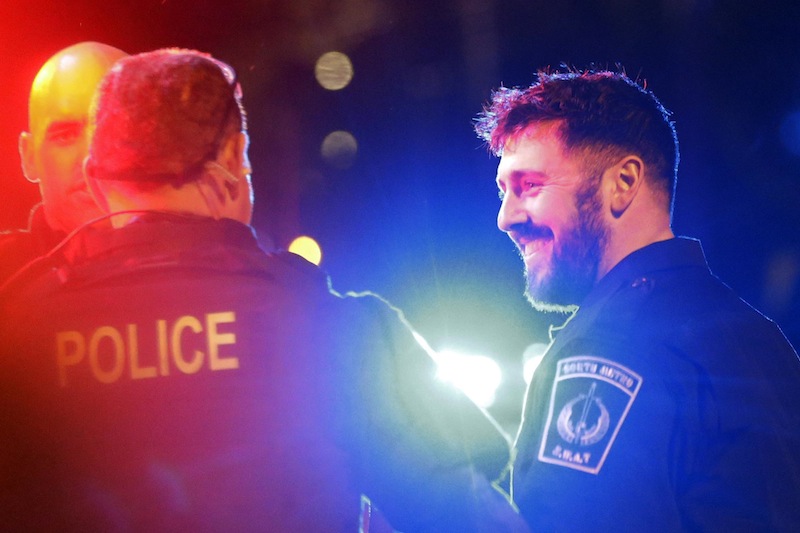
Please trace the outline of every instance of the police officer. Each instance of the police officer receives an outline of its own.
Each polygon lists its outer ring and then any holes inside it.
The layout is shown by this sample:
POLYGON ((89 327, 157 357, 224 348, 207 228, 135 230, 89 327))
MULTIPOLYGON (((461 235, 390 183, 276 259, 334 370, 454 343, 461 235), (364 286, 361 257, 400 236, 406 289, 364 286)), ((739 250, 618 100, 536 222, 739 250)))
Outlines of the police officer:
POLYGON ((539 72, 537 81, 527 89, 499 89, 479 118, 476 130, 500 159, 496 179, 502 200, 497 224, 516 244, 525 264, 528 300, 540 311, 572 313, 551 344, 530 385, 513 454, 512 487, 514 500, 532 529, 547 531, 640 531, 655 527, 661 531, 798 531, 800 523, 800 361, 776 325, 743 302, 708 270, 699 242, 672 235, 671 216, 679 147, 670 115, 652 94, 621 73, 602 71, 539 72))
POLYGON ((119 49, 97 42, 81 42, 57 52, 41 68, 32 84, 29 100, 29 131, 20 133, 19 148, 23 173, 30 182, 38 184, 42 200, 30 213, 28 229, 0 232, 0 284, 28 262, 48 252, 70 232, 82 224, 102 214, 87 191, 83 175, 83 161, 87 153, 89 142, 88 134, 89 108, 95 89, 104 75, 115 61, 127 55, 119 49))
POLYGON ((516 513, 486 480, 507 460, 507 444, 491 421, 460 393, 436 381, 434 364, 399 314, 377 297, 340 297, 330 292, 325 275, 299 257, 284 253, 266 255, 258 246, 250 223, 252 202, 245 122, 239 85, 231 68, 200 52, 168 49, 119 60, 98 90, 96 124, 85 172, 101 207, 110 214, 113 228, 91 228, 78 232, 63 249, 66 260, 41 265, 6 289, 0 389, 2 480, 0 519, 8 527, 67 530, 204 531, 357 531, 361 493, 372 499, 396 528, 406 531, 521 531, 516 513))

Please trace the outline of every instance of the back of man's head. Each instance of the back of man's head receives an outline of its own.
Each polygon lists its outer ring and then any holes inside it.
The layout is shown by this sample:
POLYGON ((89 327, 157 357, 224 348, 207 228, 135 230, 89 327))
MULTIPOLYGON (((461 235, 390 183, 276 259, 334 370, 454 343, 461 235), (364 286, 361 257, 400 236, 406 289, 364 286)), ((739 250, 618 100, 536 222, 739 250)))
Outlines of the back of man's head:
POLYGON ((165 182, 178 186, 196 178, 204 163, 213 160, 228 137, 245 129, 238 87, 232 69, 208 55, 191 50, 167 49, 136 55, 119 62, 107 76, 98 91, 94 138, 89 155, 95 178, 107 180, 165 182))
MULTIPOLYGON (((181 49, 164 49, 125 58, 112 69, 98 89, 95 107, 93 139, 86 164, 87 177, 102 207, 112 213, 131 210, 166 211, 237 220, 249 225, 252 208, 252 190, 250 184, 245 115, 241 103, 241 91, 232 68, 204 53, 181 49)), ((119 215, 111 220, 114 226, 125 225, 131 218, 119 215)))

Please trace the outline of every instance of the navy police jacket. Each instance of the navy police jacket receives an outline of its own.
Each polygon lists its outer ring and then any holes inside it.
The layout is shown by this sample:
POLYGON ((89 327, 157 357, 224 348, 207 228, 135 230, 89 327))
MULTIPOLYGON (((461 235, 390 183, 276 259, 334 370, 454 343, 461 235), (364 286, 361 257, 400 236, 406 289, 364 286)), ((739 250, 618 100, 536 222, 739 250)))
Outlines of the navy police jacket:
POLYGON ((24 229, 0 231, 0 286, 28 263, 45 254, 58 244, 66 236, 62 233, 49 228, 45 218, 42 203, 33 207, 30 213, 28 228, 24 229))
POLYGON ((3 315, 0 378, 0 529, 113 531, 357 531, 361 493, 368 495, 399 530, 493 530, 477 515, 510 511, 485 482, 507 461, 508 445, 484 413, 457 391, 436 381, 434 363, 397 311, 375 296, 341 297, 331 292, 322 271, 290 253, 267 254, 259 249, 251 229, 234 221, 151 214, 120 229, 82 233, 63 251, 68 263, 36 265, 0 295, 3 315))
POLYGON ((698 241, 678 238, 650 245, 628 256, 601 280, 549 348, 528 389, 521 428, 514 448, 513 497, 532 529, 546 531, 647 531, 796 531, 800 529, 800 361, 776 325, 743 302, 709 272, 698 241))

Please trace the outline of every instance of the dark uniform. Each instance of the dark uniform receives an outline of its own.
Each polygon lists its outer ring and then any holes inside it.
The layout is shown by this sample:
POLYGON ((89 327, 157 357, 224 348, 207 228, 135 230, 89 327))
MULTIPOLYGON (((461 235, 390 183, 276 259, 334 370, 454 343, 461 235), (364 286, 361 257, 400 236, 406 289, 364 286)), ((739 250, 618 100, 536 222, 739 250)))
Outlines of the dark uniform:
POLYGON ((339 297, 330 292, 324 274, 293 254, 264 254, 249 227, 233 221, 149 214, 119 230, 82 231, 65 252, 70 262, 56 267, 42 265, 22 277, 2 295, 6 328, 0 372, 0 528, 124 531, 358 531, 360 493, 366 493, 400 530, 444 531, 494 530, 510 508, 488 485, 484 477, 501 470, 508 445, 487 417, 461 394, 435 380, 435 366, 396 311, 376 297, 339 297))
POLYGON ((43 208, 40 202, 30 212, 28 228, 23 230, 0 231, 0 285, 31 261, 47 253, 63 239, 65 235, 50 228, 45 219, 43 208))
POLYGON ((512 482, 514 499, 532 529, 544 531, 800 531, 800 361, 776 325, 740 300, 708 270, 699 242, 678 238, 645 247, 627 257, 600 281, 573 318, 556 337, 535 374, 526 398, 523 422, 516 443, 512 482))

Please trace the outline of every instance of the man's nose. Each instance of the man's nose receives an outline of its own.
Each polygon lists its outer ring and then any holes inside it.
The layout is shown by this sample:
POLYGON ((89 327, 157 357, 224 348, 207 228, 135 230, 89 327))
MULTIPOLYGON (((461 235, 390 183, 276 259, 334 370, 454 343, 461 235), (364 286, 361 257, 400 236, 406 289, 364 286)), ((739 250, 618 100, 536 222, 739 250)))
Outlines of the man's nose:
POLYGON ((518 225, 527 222, 527 215, 523 209, 519 198, 510 191, 504 195, 497 217, 497 224, 499 229, 504 232, 508 232, 518 225))

